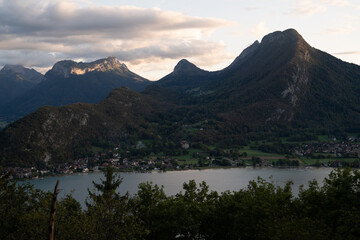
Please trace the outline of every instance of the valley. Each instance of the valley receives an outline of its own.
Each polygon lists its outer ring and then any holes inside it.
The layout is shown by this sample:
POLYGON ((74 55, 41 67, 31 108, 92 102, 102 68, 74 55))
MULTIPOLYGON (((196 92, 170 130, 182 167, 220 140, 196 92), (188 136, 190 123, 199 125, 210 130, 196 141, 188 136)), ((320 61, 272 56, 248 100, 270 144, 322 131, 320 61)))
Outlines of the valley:
MULTIPOLYGON (((360 125, 356 119, 360 118, 359 99, 360 66, 343 62, 328 54, 311 47, 294 28, 282 32, 278 31, 265 36, 260 42, 256 41, 246 49, 225 69, 213 72, 203 70, 186 60, 181 60, 175 67, 173 72, 158 81, 151 82, 133 73, 115 58, 110 57, 89 63, 77 63, 73 61, 60 61, 45 76, 46 80, 40 82, 34 95, 39 100, 30 100, 25 104, 41 103, 54 106, 44 106, 6 127, 0 134, 0 158, 2 167, 31 168, 52 171, 70 171, 70 166, 81 160, 90 158, 93 165, 99 167, 110 164, 126 170, 177 169, 206 167, 243 166, 358 166, 358 158, 360 125), (41 93, 39 89, 50 89, 63 94, 41 93), (104 86, 102 95, 93 96, 94 91, 100 93, 100 86, 104 86), (100 100, 106 91, 111 91, 105 99, 100 100), (124 84, 129 86, 110 90, 124 84)), ((36 104, 24 109, 34 109, 36 104)), ((25 94, 32 95, 33 89, 25 94)))
POLYGON ((219 240, 349 240, 359 240, 360 232, 360 49, 359 0, 260 0, 172 1, 56 0, 0 0, 0 240, 7 240, 219 240))

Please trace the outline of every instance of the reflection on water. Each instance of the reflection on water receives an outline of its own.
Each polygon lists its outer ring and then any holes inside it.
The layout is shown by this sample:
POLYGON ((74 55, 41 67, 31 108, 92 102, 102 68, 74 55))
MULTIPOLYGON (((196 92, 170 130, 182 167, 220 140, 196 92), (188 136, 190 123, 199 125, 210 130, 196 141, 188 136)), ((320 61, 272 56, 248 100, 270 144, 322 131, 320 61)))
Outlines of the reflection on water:
MULTIPOLYGON (((173 195, 181 191, 183 183, 193 179, 198 183, 205 181, 209 186, 211 190, 222 192, 228 190, 233 191, 237 191, 243 188, 247 187, 249 180, 255 180, 259 176, 267 180, 271 181, 278 186, 283 186, 288 180, 294 183, 293 188, 293 192, 296 196, 300 185, 307 186, 309 181, 316 179, 320 184, 328 176, 332 169, 330 168, 249 168, 214 169, 160 172, 142 173, 119 173, 123 180, 119 189, 120 193, 128 192, 133 195, 137 192, 139 183, 151 181, 154 184, 163 185, 166 195, 173 195)), ((73 197, 79 201, 83 205, 88 194, 87 189, 92 190, 93 186, 92 181, 99 182, 103 175, 100 171, 96 173, 78 174, 64 176, 50 177, 30 181, 36 188, 47 191, 52 191, 55 185, 56 180, 60 180, 59 188, 62 189, 58 197, 62 197, 72 192, 73 197)))

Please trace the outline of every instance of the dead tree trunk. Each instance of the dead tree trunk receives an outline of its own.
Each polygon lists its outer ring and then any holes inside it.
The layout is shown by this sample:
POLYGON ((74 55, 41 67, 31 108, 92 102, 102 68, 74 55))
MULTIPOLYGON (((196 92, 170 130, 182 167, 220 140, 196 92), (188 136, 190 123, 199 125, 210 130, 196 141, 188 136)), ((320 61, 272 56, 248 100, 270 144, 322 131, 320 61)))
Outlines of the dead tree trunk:
POLYGON ((49 235, 49 240, 54 240, 54 228, 55 220, 56 206, 57 196, 59 192, 58 188, 59 182, 59 180, 57 180, 54 190, 52 198, 52 201, 50 215, 49 235))

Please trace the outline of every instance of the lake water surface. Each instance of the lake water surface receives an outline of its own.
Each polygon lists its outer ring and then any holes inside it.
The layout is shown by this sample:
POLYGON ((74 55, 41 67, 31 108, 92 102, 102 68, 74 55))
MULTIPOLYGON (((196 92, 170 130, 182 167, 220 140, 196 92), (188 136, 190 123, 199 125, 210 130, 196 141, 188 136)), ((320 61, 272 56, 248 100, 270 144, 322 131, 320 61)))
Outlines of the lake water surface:
MULTIPOLYGON (((164 186, 164 190, 167 195, 173 195, 181 191, 183 183, 193 179, 198 183, 204 181, 208 184, 210 189, 220 192, 228 190, 233 191, 237 191, 241 189, 246 188, 250 180, 255 180, 259 176, 274 183, 276 186, 283 186, 288 181, 293 181, 293 192, 296 196, 300 185, 307 186, 309 181, 315 179, 321 184, 326 176, 327 177, 333 168, 254 168, 249 167, 245 168, 213 169, 159 172, 155 171, 147 173, 119 173, 123 180, 119 188, 120 193, 128 192, 133 195, 137 192, 139 183, 146 182, 151 182, 155 184, 164 186), (269 178, 272 177, 271 181, 269 178)), ((88 195, 87 189, 93 190, 92 181, 100 182, 100 178, 104 178, 101 172, 78 174, 62 176, 48 177, 42 179, 32 180, 28 181, 36 188, 47 191, 53 191, 56 181, 60 181, 59 187, 61 190, 59 197, 63 197, 67 194, 72 193, 73 197, 79 201, 84 207, 84 202, 88 195)))

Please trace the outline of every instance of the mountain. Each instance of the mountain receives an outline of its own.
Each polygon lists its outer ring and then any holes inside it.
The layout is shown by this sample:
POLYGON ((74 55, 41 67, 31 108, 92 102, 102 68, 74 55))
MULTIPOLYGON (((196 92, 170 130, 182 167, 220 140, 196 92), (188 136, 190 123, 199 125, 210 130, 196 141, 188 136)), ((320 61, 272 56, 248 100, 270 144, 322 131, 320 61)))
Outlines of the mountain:
POLYGON ((212 93, 202 97, 201 102, 207 103, 209 108, 213 109, 229 121, 236 123, 256 124, 261 125, 265 123, 276 125, 280 123, 289 125, 314 128, 319 127, 338 128, 344 126, 360 128, 360 125, 357 120, 360 116, 360 66, 344 62, 326 53, 311 47, 294 28, 282 32, 278 31, 265 36, 260 43, 256 42, 246 49, 240 55, 230 66, 218 72, 218 79, 203 87, 212 93))
MULTIPOLYGON (((241 125, 284 124, 288 125, 315 128, 319 126, 331 128, 345 126, 359 128, 360 124, 356 121, 360 116, 360 66, 344 62, 326 53, 311 47, 295 29, 289 29, 282 32, 278 31, 267 35, 260 42, 256 41, 242 52, 229 66, 222 70, 214 72, 209 72, 202 70, 185 60, 180 61, 172 73, 155 83, 163 88, 161 96, 166 100, 165 89, 182 93, 182 100, 178 103, 192 104, 200 110, 206 108, 207 112, 235 125, 241 125)), ((151 93, 156 96, 155 90, 151 93)))
POLYGON ((2 106, 8 103, 8 102, 24 93, 38 84, 43 80, 44 80, 44 76, 40 73, 33 69, 29 69, 24 67, 20 65, 5 65, 0 72, 0 102, 2 106))
POLYGON ((175 67, 172 73, 169 74, 153 84, 165 88, 170 89, 177 92, 185 92, 187 91, 200 92, 201 87, 205 86, 212 81, 216 79, 216 73, 203 70, 199 68, 185 59, 182 59, 175 67))
POLYGON ((60 106, 78 102, 97 103, 106 97, 110 91, 121 86, 125 86, 136 91, 141 91, 152 82, 130 71, 125 64, 120 63, 115 57, 109 57, 88 63, 79 63, 69 60, 61 61, 55 64, 52 69, 45 74, 46 79, 35 87, 8 103, 7 111, 3 111, 1 115, 10 115, 19 117, 28 114, 45 105, 60 106))
POLYGON ((133 91, 125 87, 113 90, 104 100, 97 104, 77 103, 61 107, 46 106, 11 124, 0 133, 1 156, 11 160, 23 166, 27 166, 36 164, 40 165, 50 160, 59 162, 63 162, 73 158, 75 153, 83 149, 112 139, 118 141, 126 141, 129 136, 142 129, 146 129, 147 134, 154 132, 154 127, 151 123, 159 110, 166 112, 164 105, 149 97, 133 91))
MULTIPOLYGON (((169 147, 184 139, 204 144, 214 145, 218 143, 238 145, 247 140, 262 139, 266 136, 272 136, 289 129, 294 132, 301 131, 318 132, 324 130, 344 129, 354 132, 360 132, 360 66, 344 62, 326 53, 312 47, 293 28, 282 32, 278 31, 265 36, 260 42, 255 42, 241 53, 227 68, 214 72, 208 72, 200 69, 186 60, 181 60, 172 73, 148 87, 141 94, 126 88, 115 90, 104 100, 97 104, 86 104, 80 103, 58 108, 54 107, 44 107, 7 127, 0 135, 0 159, 5 159, 5 165, 20 163, 24 165, 43 164, 47 161, 66 161, 89 148, 114 142, 123 146, 132 147, 140 140, 147 140, 151 145, 150 152, 162 145, 169 147), (202 130, 196 130, 200 124, 202 130)), ((82 64, 76 65, 72 62, 66 62, 65 66, 60 68, 56 67, 45 76, 56 75, 63 81, 79 79, 83 76, 95 75, 102 72, 85 70, 93 67, 84 68, 82 64), (68 64, 73 67, 69 71, 68 64)), ((41 84, 56 78, 52 76, 41 84)))

